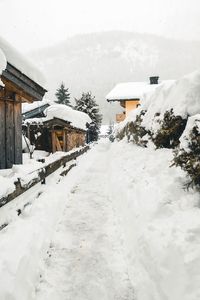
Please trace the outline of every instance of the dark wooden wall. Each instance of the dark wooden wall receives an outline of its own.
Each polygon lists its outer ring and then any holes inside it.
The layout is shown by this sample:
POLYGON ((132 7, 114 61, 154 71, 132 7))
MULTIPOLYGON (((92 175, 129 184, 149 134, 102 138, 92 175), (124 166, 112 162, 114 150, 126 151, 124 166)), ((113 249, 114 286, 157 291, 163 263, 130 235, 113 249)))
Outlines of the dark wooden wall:
POLYGON ((0 169, 11 168, 13 164, 22 164, 22 126, 21 107, 21 103, 14 100, 0 100, 0 169))

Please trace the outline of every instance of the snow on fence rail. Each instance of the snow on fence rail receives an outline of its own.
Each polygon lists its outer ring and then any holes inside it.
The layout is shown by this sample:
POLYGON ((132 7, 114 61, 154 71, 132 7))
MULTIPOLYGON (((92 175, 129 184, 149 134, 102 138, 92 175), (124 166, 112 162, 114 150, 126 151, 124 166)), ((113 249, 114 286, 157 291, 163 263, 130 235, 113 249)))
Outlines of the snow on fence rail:
MULTIPOLYGON (((14 182, 15 188, 15 190, 8 194, 0 198, 0 207, 4 206, 5 205, 9 202, 16 198, 18 196, 22 194, 35 185, 40 182, 43 182, 47 176, 48 176, 61 167, 65 167, 66 163, 75 159, 79 156, 88 151, 89 147, 90 146, 86 146, 82 148, 69 153, 54 161, 37 170, 34 170, 30 180, 27 182, 23 182, 23 179, 19 178, 14 182)), ((67 170, 64 169, 61 173, 61 175, 66 175, 69 170, 76 164, 72 164, 67 170)))

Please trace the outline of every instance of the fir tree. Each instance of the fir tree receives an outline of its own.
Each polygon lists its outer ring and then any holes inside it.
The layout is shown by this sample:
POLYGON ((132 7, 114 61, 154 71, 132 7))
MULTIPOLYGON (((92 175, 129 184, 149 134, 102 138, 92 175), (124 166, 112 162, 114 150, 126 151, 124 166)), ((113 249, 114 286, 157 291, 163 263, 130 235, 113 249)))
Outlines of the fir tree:
POLYGON ((64 87, 66 86, 64 85, 63 81, 60 86, 56 91, 55 96, 56 96, 58 100, 54 101, 59 104, 63 104, 71 107, 70 100, 69 101, 70 97, 70 93, 68 91, 69 89, 64 87))
POLYGON ((99 107, 95 100, 95 96, 92 96, 91 92, 86 92, 88 93, 82 93, 82 95, 80 99, 75 99, 75 109, 79 111, 87 113, 91 119, 93 124, 92 124, 93 140, 97 140, 98 138, 99 131, 101 124, 102 119, 102 115, 99 112, 99 107))

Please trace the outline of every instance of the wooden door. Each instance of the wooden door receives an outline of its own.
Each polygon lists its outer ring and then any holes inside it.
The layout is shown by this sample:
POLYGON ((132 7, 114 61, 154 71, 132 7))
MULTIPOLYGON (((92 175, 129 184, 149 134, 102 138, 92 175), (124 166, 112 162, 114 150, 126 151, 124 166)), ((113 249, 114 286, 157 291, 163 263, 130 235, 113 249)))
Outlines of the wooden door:
POLYGON ((62 149, 63 144, 62 135, 62 131, 58 130, 53 130, 52 133, 52 147, 53 153, 57 151, 63 151, 63 147, 62 149))
POLYGON ((4 101, 0 101, 0 169, 5 169, 6 167, 6 149, 5 132, 5 113, 6 115, 5 103, 4 101))
POLYGON ((21 103, 13 101, 0 101, 0 169, 11 168, 13 164, 22 164, 22 132, 21 109, 21 103))

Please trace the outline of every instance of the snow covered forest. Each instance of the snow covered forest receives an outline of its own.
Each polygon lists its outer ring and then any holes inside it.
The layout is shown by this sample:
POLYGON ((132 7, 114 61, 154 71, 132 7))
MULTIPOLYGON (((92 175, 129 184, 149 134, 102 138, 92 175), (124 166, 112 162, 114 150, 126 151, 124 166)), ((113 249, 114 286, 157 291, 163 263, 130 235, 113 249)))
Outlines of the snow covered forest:
POLYGON ((200 6, 198 0, 175 0, 170 4, 163 0, 147 0, 101 1, 101 5, 89 0, 75 2, 60 0, 59 5, 53 1, 25 0, 0 1, 1 12, 8 11, 0 18, 0 279, 0 300, 200 300, 200 90, 200 55, 199 22, 200 6), (5 18, 10 15, 10 22, 5 18))

